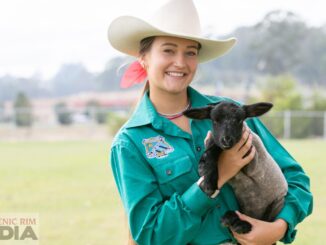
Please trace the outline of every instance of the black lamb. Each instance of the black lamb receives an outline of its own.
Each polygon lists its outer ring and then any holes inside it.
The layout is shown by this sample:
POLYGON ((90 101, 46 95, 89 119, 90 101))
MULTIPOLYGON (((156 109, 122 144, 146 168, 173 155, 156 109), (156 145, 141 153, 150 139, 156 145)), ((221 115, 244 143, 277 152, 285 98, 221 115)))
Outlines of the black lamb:
MULTIPOLYGON (((251 162, 241 169, 238 174, 228 181, 234 191, 238 201, 241 212, 251 217, 266 221, 273 221, 283 206, 284 202, 284 197, 287 192, 287 183, 283 174, 278 165, 266 150, 260 138, 252 132, 253 138, 252 144, 256 147, 255 157, 251 162)), ((191 108, 184 112, 185 116, 195 119, 211 119, 213 124, 212 136, 207 142, 205 151, 199 162, 199 175, 204 176, 203 189, 209 192, 214 192, 217 187, 218 174, 217 163, 220 154, 224 149, 229 149, 233 146, 241 139, 243 128, 243 124, 246 118, 259 116, 270 110, 273 105, 270 103, 258 103, 250 105, 244 105, 240 106, 232 102, 223 101, 200 108, 191 108)), ((240 220, 235 211, 228 211, 221 219, 222 224, 237 232, 242 234, 250 232, 252 227, 250 223, 240 220)))

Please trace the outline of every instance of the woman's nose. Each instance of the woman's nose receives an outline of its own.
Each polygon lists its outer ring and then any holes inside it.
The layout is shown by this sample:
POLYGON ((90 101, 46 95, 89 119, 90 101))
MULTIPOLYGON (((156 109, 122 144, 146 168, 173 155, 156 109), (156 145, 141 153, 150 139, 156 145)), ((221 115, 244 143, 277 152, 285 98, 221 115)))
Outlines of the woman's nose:
POLYGON ((176 67, 181 68, 185 67, 185 58, 183 54, 179 54, 177 55, 176 55, 175 59, 174 64, 176 67))

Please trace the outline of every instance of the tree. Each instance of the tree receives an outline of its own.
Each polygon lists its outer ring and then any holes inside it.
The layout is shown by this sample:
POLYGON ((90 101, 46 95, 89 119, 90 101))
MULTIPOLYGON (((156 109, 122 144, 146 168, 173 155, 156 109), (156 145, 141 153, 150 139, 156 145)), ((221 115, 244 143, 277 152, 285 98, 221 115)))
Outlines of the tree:
POLYGON ((55 111, 57 118, 58 122, 63 125, 70 125, 72 122, 72 115, 71 111, 67 108, 67 106, 65 102, 59 102, 59 103, 55 105, 55 111))
POLYGON ((278 111, 289 110, 299 110, 303 108, 302 97, 297 89, 297 82, 292 75, 287 74, 283 74, 275 77, 269 77, 266 81, 261 82, 260 86, 261 92, 261 100, 267 101, 273 103, 274 105, 273 109, 278 111))
MULTIPOLYGON (((283 74, 275 77, 271 77, 264 81, 261 85, 261 97, 259 100, 267 101, 274 104, 273 111, 269 115, 273 116, 273 112, 277 111, 298 110, 303 109, 303 100, 297 88, 297 82, 292 75, 287 74, 283 74)), ((294 117, 290 117, 290 131, 291 137, 298 138, 302 138, 308 136, 310 131, 311 120, 310 118, 294 117)), ((290 114, 285 114, 275 117, 269 118, 264 118, 263 120, 267 127, 271 129, 276 136, 280 136, 284 134, 284 115, 285 117, 290 114)))
POLYGON ((301 48, 296 51, 301 57, 301 61, 293 72, 294 73, 303 80, 310 84, 322 85, 326 86, 326 68, 325 70, 326 64, 326 30, 322 28, 310 28, 306 33, 305 38, 301 40, 301 48))
POLYGON ((322 111, 326 111, 326 96, 325 96, 321 93, 319 91, 315 90, 313 95, 312 98, 312 104, 310 108, 309 109, 313 110, 322 111))
POLYGON ((4 105, 1 101, 0 104, 0 123, 3 121, 5 116, 4 115, 4 105))
POLYGON ((24 93, 20 92, 21 93, 18 93, 14 103, 15 115, 15 124, 19 127, 29 127, 31 126, 33 121, 32 112, 32 106, 28 98, 24 93))
POLYGON ((108 113, 104 110, 106 109, 102 107, 98 101, 94 100, 89 100, 87 104, 87 108, 86 115, 94 119, 99 124, 103 124, 106 122, 107 116, 108 113))
POLYGON ((62 65, 60 69, 56 75, 52 78, 52 82, 54 90, 56 95, 67 95, 84 91, 95 91, 95 86, 93 78, 94 75, 87 70, 84 65, 77 63, 79 64, 66 64, 62 65))
POLYGON ((295 67, 302 61, 302 57, 300 55, 301 43, 305 38, 307 30, 308 29, 304 22, 300 20, 298 16, 291 12, 281 11, 273 11, 268 13, 262 21, 255 26, 256 33, 256 37, 253 41, 252 49, 255 50, 258 57, 257 67, 259 71, 267 72, 273 75, 278 75, 287 72, 295 67))

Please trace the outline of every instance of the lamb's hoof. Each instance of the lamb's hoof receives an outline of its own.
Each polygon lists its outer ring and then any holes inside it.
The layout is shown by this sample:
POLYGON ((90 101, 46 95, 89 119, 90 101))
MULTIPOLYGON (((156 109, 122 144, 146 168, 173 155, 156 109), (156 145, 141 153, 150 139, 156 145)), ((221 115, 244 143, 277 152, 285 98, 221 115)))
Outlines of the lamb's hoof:
POLYGON ((249 222, 241 220, 240 219, 237 214, 233 211, 227 211, 223 216, 221 219, 221 221, 222 225, 223 225, 231 229, 231 230, 240 234, 245 234, 250 232, 252 228, 252 226, 249 222))
POLYGON ((239 234, 245 234, 250 232, 252 228, 252 226, 249 222, 240 220, 240 221, 235 224, 235 225, 231 227, 231 231, 232 230, 239 234))
POLYGON ((209 175, 207 179, 206 176, 204 180, 200 185, 201 189, 206 193, 211 195, 212 194, 215 192, 217 187, 216 188, 217 179, 215 182, 211 180, 214 178, 209 178, 209 175))
POLYGON ((221 219, 221 223, 226 227, 231 227, 233 223, 237 221, 239 218, 235 212, 233 211, 227 211, 223 216, 221 219))

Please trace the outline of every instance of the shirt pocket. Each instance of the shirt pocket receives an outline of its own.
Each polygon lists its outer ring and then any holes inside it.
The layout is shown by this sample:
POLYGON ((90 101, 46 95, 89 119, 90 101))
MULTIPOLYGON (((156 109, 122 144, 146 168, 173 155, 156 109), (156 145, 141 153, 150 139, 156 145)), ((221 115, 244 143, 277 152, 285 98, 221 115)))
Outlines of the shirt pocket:
POLYGON ((163 184, 173 180, 191 171, 192 169, 192 164, 190 159, 187 155, 183 157, 170 162, 164 163, 156 167, 156 172, 158 179, 159 184, 163 184))
POLYGON ((189 156, 181 156, 183 157, 175 158, 155 166, 154 171, 156 175, 158 183, 163 194, 166 195, 171 195, 175 192, 183 193, 191 185, 195 182, 198 175, 194 170, 192 162, 189 156))

